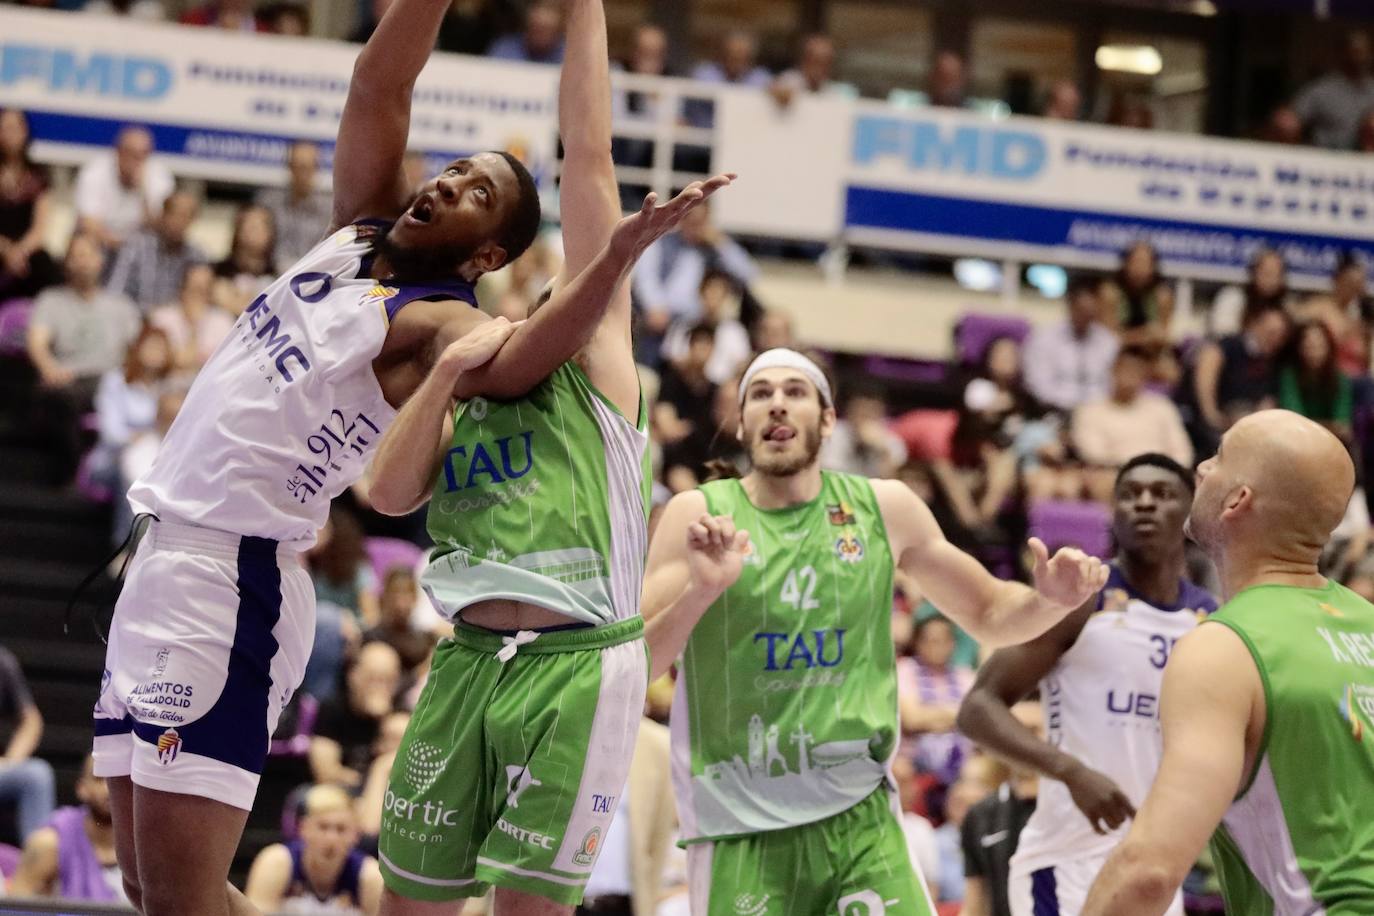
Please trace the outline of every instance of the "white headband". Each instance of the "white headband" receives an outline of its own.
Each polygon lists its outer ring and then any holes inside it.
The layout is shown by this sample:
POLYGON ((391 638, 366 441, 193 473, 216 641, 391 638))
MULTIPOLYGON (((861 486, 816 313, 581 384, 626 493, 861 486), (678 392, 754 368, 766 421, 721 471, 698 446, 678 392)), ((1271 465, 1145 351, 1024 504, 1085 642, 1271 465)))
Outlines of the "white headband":
POLYGON ((774 348, 762 353, 749 365, 742 378, 739 389, 739 399, 742 406, 745 399, 745 394, 752 379, 761 371, 776 368, 788 368, 797 370, 805 376, 817 389, 825 406, 833 406, 833 400, 829 382, 816 363, 804 355, 794 350, 786 348, 774 348))

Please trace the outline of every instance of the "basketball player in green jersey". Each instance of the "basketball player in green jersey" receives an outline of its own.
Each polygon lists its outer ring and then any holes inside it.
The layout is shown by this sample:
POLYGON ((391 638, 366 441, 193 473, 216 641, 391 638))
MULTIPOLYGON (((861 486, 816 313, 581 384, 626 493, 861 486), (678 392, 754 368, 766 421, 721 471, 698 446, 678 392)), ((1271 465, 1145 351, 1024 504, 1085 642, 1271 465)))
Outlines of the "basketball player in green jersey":
POLYGON ((671 719, 678 812, 688 847, 691 909, 694 916, 803 916, 807 914, 934 914, 934 908, 912 865, 898 815, 889 764, 899 741, 894 650, 890 628, 895 565, 914 576, 933 603, 982 642, 996 646, 1030 639, 1052 626, 1104 585, 1108 569, 1098 560, 1069 549, 1049 558, 1043 544, 1033 539, 1035 587, 999 580, 945 540, 925 504, 903 483, 821 471, 816 456, 836 423, 830 387, 819 367, 798 352, 778 348, 761 354, 742 376, 739 439, 749 450, 753 469, 745 478, 711 482, 671 499, 651 543, 643 608, 655 676, 682 656, 671 719))
MULTIPOLYGON (((647 420, 631 348, 629 290, 622 282, 597 312, 586 311, 579 327, 542 340, 548 362, 519 367, 534 382, 499 399, 478 397, 463 377, 439 366, 398 417, 374 464, 373 502, 384 511, 407 512, 433 494, 428 525, 437 549, 422 582, 436 607, 455 621, 455 636, 437 646, 427 682, 397 754, 385 798, 378 857, 385 885, 382 914, 456 914, 462 898, 480 896, 495 885, 495 916, 569 913, 581 897, 628 774, 648 681, 638 604, 646 549, 649 482, 647 420)), ((620 279, 641 250, 730 178, 692 184, 673 202, 622 221, 611 153, 611 102, 605 20, 600 0, 570 0, 566 52, 559 94, 559 118, 565 154, 561 188, 565 265, 554 287, 583 286, 605 255, 631 245, 620 279)), ((568 307, 553 300, 523 324, 550 327, 548 311, 568 307)))
POLYGON ((1354 484, 1354 467, 1342 443, 1322 426, 1287 411, 1263 411, 1239 421, 1224 436, 1216 456, 1201 464, 1188 526, 1191 536, 1210 554, 1221 575, 1225 605, 1175 646, 1165 672, 1160 709, 1164 756, 1146 801, 1092 888, 1084 913, 1096 916, 1141 916, 1162 912, 1209 837, 1230 915, 1237 916, 1316 914, 1358 916, 1374 913, 1374 606, 1318 573, 1318 558, 1346 509, 1354 484))

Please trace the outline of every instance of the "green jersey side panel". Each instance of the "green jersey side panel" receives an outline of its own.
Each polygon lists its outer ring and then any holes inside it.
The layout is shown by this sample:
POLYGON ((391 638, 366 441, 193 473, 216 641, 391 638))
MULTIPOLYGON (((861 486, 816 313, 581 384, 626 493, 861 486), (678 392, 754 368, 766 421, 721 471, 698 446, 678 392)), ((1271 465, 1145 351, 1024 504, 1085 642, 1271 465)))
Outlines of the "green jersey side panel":
POLYGON ((890 625, 894 563, 875 494, 866 478, 824 471, 820 496, 809 503, 772 512, 752 506, 738 480, 717 481, 702 486, 711 514, 729 516, 752 536, 741 578, 702 616, 685 648, 673 711, 674 775, 685 839, 692 841, 781 829, 822 820, 858 804, 883 783, 898 737, 895 661, 890 625))
POLYGON ((1267 715, 1265 735, 1259 757, 1243 791, 1227 813, 1212 848, 1227 891, 1229 912, 1237 914, 1325 912, 1328 916, 1374 913, 1374 606, 1334 582, 1318 589, 1263 585, 1242 592, 1204 623, 1226 625, 1240 636, 1251 653, 1264 685, 1267 715))
POLYGON ((425 573, 424 585, 437 609, 450 616, 478 600, 500 598, 527 601, 593 624, 605 624, 637 616, 647 541, 647 523, 651 477, 643 406, 638 424, 628 421, 594 388, 580 368, 570 361, 521 399, 503 403, 476 397, 457 406, 453 443, 445 457, 429 510, 428 529, 436 544, 435 558, 425 573))

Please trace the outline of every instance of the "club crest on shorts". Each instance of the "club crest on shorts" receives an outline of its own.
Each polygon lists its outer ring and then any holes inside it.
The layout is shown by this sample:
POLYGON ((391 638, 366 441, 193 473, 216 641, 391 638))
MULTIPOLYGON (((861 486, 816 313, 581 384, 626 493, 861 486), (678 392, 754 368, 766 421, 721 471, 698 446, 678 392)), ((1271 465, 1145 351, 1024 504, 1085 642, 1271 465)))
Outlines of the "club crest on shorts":
POLYGON ((156 744, 159 763, 166 766, 175 760, 182 744, 182 740, 175 728, 169 728, 159 736, 156 744))
POLYGON ((830 524, 837 526, 852 525, 855 521, 855 516, 851 507, 846 503, 842 501, 834 504, 826 504, 827 516, 830 524))
POLYGON ((578 851, 572 855, 572 860, 576 865, 589 866, 594 864, 596 855, 601 841, 601 827, 593 827, 584 837, 578 851))
POLYGON ((845 532, 835 542, 835 551, 838 558, 848 563, 859 563, 865 555, 865 550, 861 540, 851 532, 845 532))

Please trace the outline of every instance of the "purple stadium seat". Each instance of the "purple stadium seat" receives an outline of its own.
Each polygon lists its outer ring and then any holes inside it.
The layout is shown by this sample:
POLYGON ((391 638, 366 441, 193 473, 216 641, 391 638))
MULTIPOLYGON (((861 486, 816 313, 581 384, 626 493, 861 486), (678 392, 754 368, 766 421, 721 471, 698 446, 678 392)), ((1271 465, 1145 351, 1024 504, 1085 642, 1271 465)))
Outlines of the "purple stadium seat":
POLYGON ((1106 506, 1093 502, 1073 502, 1047 501, 1031 507, 1029 514, 1030 534, 1040 538, 1052 552, 1063 546, 1076 547, 1093 556, 1107 558, 1111 552, 1110 513, 1106 506))
POLYGON ((0 303, 0 355, 9 356, 23 356, 27 351, 26 341, 28 325, 33 308, 33 302, 29 299, 13 299, 0 303))
POLYGON ((423 552, 421 548, 405 540, 381 537, 366 538, 365 549, 379 584, 379 588, 388 571, 398 566, 414 569, 418 564, 423 552))
POLYGON ((1013 315, 970 312, 961 317, 955 328, 956 355, 961 364, 974 365, 980 363, 988 346, 995 340, 1002 337, 1008 337, 1023 344, 1031 329, 1030 322, 1023 318, 1013 315))
POLYGON ((6 879, 11 878, 17 869, 21 854, 21 850, 11 845, 0 843, 0 874, 6 879))

